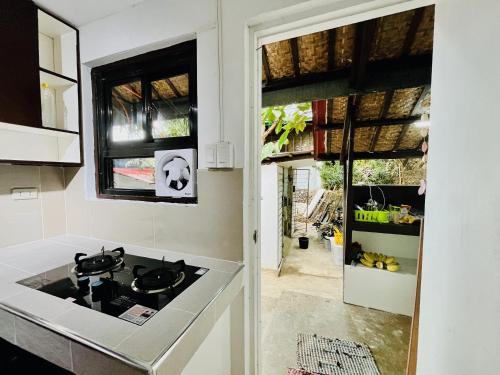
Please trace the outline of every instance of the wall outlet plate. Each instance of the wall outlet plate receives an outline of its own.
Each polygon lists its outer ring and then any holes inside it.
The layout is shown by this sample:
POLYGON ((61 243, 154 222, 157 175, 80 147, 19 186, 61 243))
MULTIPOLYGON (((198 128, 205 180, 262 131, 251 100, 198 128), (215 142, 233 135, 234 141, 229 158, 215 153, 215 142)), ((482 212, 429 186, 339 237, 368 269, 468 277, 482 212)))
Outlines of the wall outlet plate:
POLYGON ((32 188, 13 188, 11 191, 11 196, 13 200, 26 200, 37 199, 38 197, 38 188, 34 187, 32 188))

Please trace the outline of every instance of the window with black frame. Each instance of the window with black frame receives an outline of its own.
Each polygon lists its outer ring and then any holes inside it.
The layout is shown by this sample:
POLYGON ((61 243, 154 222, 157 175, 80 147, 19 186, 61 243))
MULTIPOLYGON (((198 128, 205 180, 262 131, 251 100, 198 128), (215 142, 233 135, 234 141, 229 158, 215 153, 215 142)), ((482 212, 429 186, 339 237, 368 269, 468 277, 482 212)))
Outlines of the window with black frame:
POLYGON ((197 148, 197 102, 196 79, 196 41, 190 41, 171 47, 92 69, 96 135, 96 159, 98 196, 105 198, 185 202, 196 202, 196 198, 179 198, 155 197, 155 173, 154 152, 160 150, 197 148))

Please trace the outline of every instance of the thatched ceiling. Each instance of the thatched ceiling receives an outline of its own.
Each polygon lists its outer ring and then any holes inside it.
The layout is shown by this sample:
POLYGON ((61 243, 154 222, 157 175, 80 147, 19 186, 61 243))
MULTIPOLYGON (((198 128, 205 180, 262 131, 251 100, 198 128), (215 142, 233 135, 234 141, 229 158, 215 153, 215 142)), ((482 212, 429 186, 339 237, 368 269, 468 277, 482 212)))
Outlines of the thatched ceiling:
MULTIPOLYGON (((430 65, 433 43, 434 7, 431 6, 376 19, 266 45, 263 49, 263 88, 282 90, 284 81, 287 86, 315 83, 321 83, 321 79, 339 80, 339 85, 344 85, 346 78, 349 82, 343 95, 322 98, 327 101, 326 106, 325 145, 326 154, 337 155, 341 152, 343 140, 343 128, 347 117, 348 97, 355 96, 355 104, 351 110, 352 123, 354 128, 354 152, 363 154, 415 150, 419 149, 423 139, 420 130, 413 123, 424 113, 430 113, 430 65), (384 74, 380 74, 379 81, 384 81, 385 72, 397 69, 400 61, 405 63, 408 68, 406 75, 411 77, 413 62, 428 64, 429 75, 419 84, 414 85, 396 80, 389 85, 380 84, 380 88, 365 89, 363 84, 381 70, 369 70, 370 63, 386 67, 384 74), (318 77, 314 81, 307 77, 318 77)), ((288 148, 287 152, 296 152, 288 148)))
MULTIPOLYGON (((185 74, 162 79, 151 82, 152 92, 152 100, 160 100, 167 101, 176 98, 186 97, 189 92, 189 83, 188 74, 185 74)), ((142 99, 141 83, 138 81, 133 82, 113 87, 112 94, 114 98, 131 104, 136 103, 143 100, 142 99)))
MULTIPOLYGON (((357 24, 353 24, 334 29, 298 37, 265 45, 263 49, 263 81, 268 83, 286 78, 313 73, 326 72, 350 66, 353 60, 357 24), (295 62, 293 50, 297 48, 297 62, 295 62), (298 65, 298 69, 294 66, 298 65)), ((412 56, 423 55, 432 53, 433 41, 434 7, 429 6, 420 10, 412 10, 376 19, 376 27, 368 58, 369 61, 375 61, 396 59, 406 55, 412 56)))

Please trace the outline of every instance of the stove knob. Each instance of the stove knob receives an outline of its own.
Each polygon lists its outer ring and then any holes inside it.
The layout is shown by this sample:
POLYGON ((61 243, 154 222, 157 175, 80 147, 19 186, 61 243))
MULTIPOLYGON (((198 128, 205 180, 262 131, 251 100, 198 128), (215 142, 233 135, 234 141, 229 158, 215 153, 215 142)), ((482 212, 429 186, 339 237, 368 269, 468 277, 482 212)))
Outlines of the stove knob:
POLYGON ((77 280, 77 284, 80 292, 85 292, 85 293, 89 291, 89 287, 90 281, 89 277, 85 276, 86 277, 79 277, 77 280))
POLYGON ((104 297, 105 285, 103 281, 101 280, 97 280, 91 284, 92 298, 93 301, 99 301, 104 297))

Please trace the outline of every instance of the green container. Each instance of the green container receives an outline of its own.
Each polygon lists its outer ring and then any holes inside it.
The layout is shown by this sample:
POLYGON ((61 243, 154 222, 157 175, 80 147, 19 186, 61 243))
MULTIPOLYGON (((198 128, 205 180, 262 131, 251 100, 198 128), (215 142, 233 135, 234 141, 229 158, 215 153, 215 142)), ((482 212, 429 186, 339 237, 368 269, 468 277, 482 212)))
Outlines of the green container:
POLYGON ((370 211, 358 210, 354 210, 354 219, 355 221, 366 222, 390 223, 390 218, 389 211, 384 210, 382 211, 370 211))

